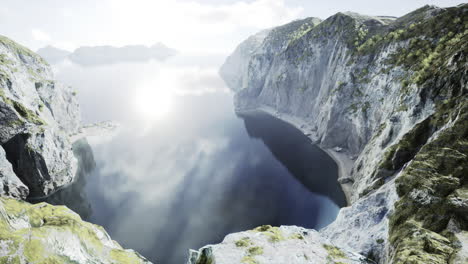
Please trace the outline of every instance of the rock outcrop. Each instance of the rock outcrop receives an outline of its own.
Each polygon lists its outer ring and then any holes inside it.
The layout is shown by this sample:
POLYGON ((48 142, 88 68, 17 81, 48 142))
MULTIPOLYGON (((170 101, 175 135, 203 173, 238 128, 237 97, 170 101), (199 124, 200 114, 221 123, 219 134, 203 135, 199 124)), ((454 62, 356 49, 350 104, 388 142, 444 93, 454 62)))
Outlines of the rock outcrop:
MULTIPOLYGON (((54 206, 44 202, 32 204, 21 200, 37 201, 37 199, 48 199, 52 202, 60 203, 74 195, 75 189, 63 189, 78 178, 82 177, 94 167, 91 149, 84 138, 89 130, 97 131, 96 125, 81 128, 78 104, 72 89, 53 80, 52 71, 46 62, 40 57, 26 48, 0 35, 0 263, 38 264, 51 263, 100 263, 104 264, 117 263, 151 263, 132 250, 125 250, 106 233, 103 228, 83 221, 80 216, 64 206, 54 206)), ((72 201, 67 201, 77 210, 90 210, 84 198, 75 196, 72 201)), ((100 128, 112 129, 111 123, 102 123, 100 128)), ((79 189, 82 183, 77 181, 75 187, 79 189)))
POLYGON ((468 155, 467 98, 468 4, 446 8, 426 6, 399 18, 366 16, 353 13, 339 13, 323 21, 311 18, 298 21, 260 33, 241 44, 222 66, 220 74, 234 92, 236 111, 241 112, 257 109, 266 111, 294 124, 323 149, 339 149, 342 155, 334 157, 352 165, 347 175, 340 175, 350 190, 350 206, 342 209, 334 223, 321 231, 321 235, 340 247, 359 253, 381 263, 465 263, 467 244, 466 208, 468 155))
POLYGON ((198 251, 190 251, 188 264, 206 264, 210 263, 223 264, 236 264, 240 263, 251 264, 285 264, 283 263, 298 264, 329 263, 344 263, 348 264, 369 263, 366 257, 341 249, 332 244, 321 236, 317 231, 294 226, 283 226, 279 227, 265 226, 261 226, 253 230, 231 234, 225 237, 222 243, 215 245, 204 247, 198 251))
POLYGON ((9 198, 0 198, 0 263, 29 263, 33 264, 48 263, 82 263, 117 264, 135 264, 142 263, 151 264, 145 258, 133 251, 124 249, 116 242, 112 240, 103 228, 84 221, 74 212, 63 206, 53 206, 45 203, 33 204, 9 198))
POLYGON ((15 197, 25 198, 25 196, 44 196, 70 183, 73 179, 76 172, 76 160, 73 155, 69 135, 76 132, 80 124, 79 108, 75 97, 75 93, 72 89, 53 80, 52 71, 48 65, 43 59, 26 48, 0 35, 0 144, 5 153, 5 157, 12 167, 14 174, 8 173, 2 174, 4 188, 0 192, 15 197), (24 186, 15 185, 13 179, 15 175, 23 182, 29 191, 24 191, 24 186))

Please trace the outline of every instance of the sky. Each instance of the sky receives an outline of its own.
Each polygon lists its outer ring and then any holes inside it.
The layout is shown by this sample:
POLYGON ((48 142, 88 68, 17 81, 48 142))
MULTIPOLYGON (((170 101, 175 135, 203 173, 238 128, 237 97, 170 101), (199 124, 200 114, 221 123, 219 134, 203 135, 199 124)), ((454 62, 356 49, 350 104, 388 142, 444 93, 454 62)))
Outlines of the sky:
POLYGON ((160 42, 184 52, 229 54, 242 41, 251 35, 263 29, 283 24, 296 19, 313 16, 324 19, 340 11, 352 11, 369 15, 381 15, 400 16, 426 4, 431 4, 443 7, 457 5, 464 2, 460 0, 353 0, 209 0, 83 0, 77 1, 65 0, 1 0, 0 11, 0 34, 7 36, 34 50, 47 45, 51 45, 71 51, 80 46, 109 45, 119 46, 133 44, 151 45, 160 42))

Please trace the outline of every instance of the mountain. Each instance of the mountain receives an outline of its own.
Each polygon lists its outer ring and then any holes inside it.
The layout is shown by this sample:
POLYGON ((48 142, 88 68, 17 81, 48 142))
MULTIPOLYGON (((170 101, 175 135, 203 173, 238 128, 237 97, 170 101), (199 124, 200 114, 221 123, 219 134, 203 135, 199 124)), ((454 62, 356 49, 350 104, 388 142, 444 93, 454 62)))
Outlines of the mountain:
POLYGON ((52 64, 60 62, 66 59, 71 53, 71 52, 57 48, 54 47, 49 45, 45 47, 38 50, 37 49, 37 53, 47 61, 52 64))
MULTIPOLYGON (((350 250, 378 263, 468 263, 468 102, 467 98, 468 4, 463 4, 455 7, 445 8, 425 6, 399 18, 367 16, 349 12, 336 14, 322 21, 315 18, 299 20, 258 34, 241 43, 220 69, 220 75, 235 93, 235 106, 238 113, 262 110, 293 124, 336 160, 340 168, 340 182, 349 198, 349 206, 341 209, 336 221, 316 234, 338 248, 350 250)), ((239 254, 249 254, 243 249, 235 250, 238 242, 228 239, 230 235, 221 244, 208 246, 191 253, 191 263, 234 263, 239 254)), ((250 256, 249 263, 326 263, 314 258, 299 257, 303 252, 285 250, 279 242, 274 248, 285 253, 280 257, 271 251, 250 256)), ((352 263, 341 253, 343 263, 352 263)), ((302 246, 303 240, 297 240, 296 248, 302 246)))
MULTIPOLYGON (((84 221, 74 212, 63 206, 54 206, 46 203, 30 204, 25 199, 43 198, 71 184, 79 174, 86 173, 87 167, 78 168, 79 163, 92 168, 93 162, 88 159, 90 150, 85 140, 72 142, 72 138, 81 132, 80 112, 76 97, 76 93, 73 89, 54 80, 51 68, 43 58, 24 47, 5 37, 0 36, 0 245, 0 263, 150 263, 133 250, 126 250, 110 238, 103 228, 84 221)), ((76 208, 85 206, 76 201, 76 208)))
POLYGON ((176 54, 177 52, 161 43, 158 43, 149 47, 141 45, 132 45, 120 47, 106 46, 97 46, 81 47, 77 49, 72 53, 49 46, 38 50, 37 53, 51 63, 56 63, 68 59, 77 64, 86 66, 130 62, 146 61, 153 60, 164 60, 176 54))

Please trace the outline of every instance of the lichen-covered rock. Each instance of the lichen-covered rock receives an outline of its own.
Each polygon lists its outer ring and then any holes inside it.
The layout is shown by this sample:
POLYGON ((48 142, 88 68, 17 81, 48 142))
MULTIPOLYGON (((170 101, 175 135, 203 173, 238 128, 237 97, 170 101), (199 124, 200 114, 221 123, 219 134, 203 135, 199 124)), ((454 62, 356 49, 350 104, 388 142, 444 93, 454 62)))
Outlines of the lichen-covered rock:
POLYGON ((326 239, 325 239, 316 231, 294 226, 283 226, 279 227, 265 226, 261 226, 252 230, 243 232, 235 233, 226 236, 222 243, 214 245, 210 245, 202 248, 198 251, 190 251, 189 256, 188 264, 237 264, 241 263, 248 264, 295 264, 330 263, 369 263, 366 257, 338 248, 326 239))
MULTIPOLYGON (((76 172, 76 160, 73 155, 69 135, 76 132, 80 124, 79 109, 75 93, 71 88, 54 81, 52 72, 48 64, 40 57, 26 48, 5 37, 0 36, 0 143, 5 151, 6 157, 11 164, 15 174, 28 188, 31 197, 47 195, 72 181, 76 172)), ((7 177, 13 182, 13 174, 7 177)), ((10 187, 10 192, 14 192, 10 187)), ((23 192, 19 190, 15 192, 23 192)))
MULTIPOLYGON (((390 241, 394 247, 392 254, 392 263, 448 263, 455 253, 462 248, 467 248, 466 241, 458 241, 456 234, 466 232, 468 228, 467 199, 468 153, 468 101, 462 99, 456 106, 447 109, 445 113, 441 115, 446 121, 442 122, 443 126, 437 131, 419 151, 412 160, 403 170, 400 177, 396 179, 397 192, 401 198, 395 205, 395 212, 390 219, 390 241)), ((439 115, 433 115, 431 121, 437 126, 439 115)))
POLYGON ((71 263, 90 264, 133 264, 144 263, 151 264, 146 259, 134 251, 124 249, 116 242, 112 240, 102 227, 84 221, 75 213, 63 206, 53 206, 45 203, 41 203, 33 205, 25 202, 7 198, 0 198, 0 263, 35 264, 71 263))
POLYGON ((322 233, 337 244, 373 258, 383 263, 390 261, 401 263, 447 263, 467 246, 465 240, 456 239, 467 231, 466 206, 466 133, 466 107, 460 107, 467 98, 468 4, 462 4, 456 7, 444 8, 426 6, 399 18, 365 16, 353 13, 339 13, 319 23, 311 23, 305 31, 300 20, 268 31, 266 37, 261 34, 253 38, 263 43, 249 41, 239 46, 222 67, 221 74, 230 88, 236 92, 235 101, 236 111, 241 112, 256 109, 267 110, 280 118, 294 119, 300 129, 324 149, 339 148, 342 154, 347 154, 352 163, 349 175, 340 176, 351 184, 351 207, 343 209, 336 222, 325 229, 322 233), (458 228, 449 229, 449 223, 458 228))

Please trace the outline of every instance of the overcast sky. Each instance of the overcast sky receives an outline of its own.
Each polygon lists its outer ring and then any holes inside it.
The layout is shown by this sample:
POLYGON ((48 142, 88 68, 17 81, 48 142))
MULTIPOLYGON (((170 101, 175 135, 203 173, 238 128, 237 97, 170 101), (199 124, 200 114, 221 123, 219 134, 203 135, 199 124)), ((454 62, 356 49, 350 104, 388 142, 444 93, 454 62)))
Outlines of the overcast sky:
POLYGON ((1 0, 0 11, 0 34, 5 35, 35 50, 46 45, 51 45, 70 50, 83 45, 115 45, 140 44, 151 45, 157 42, 162 42, 181 51, 220 53, 229 53, 243 40, 252 34, 262 29, 283 24, 292 20, 311 16, 324 18, 341 11, 351 11, 371 15, 385 15, 400 16, 426 4, 432 4, 443 7, 457 5, 464 2, 460 0, 336 0, 183 0, 82 0, 78 1, 64 0, 1 0))

